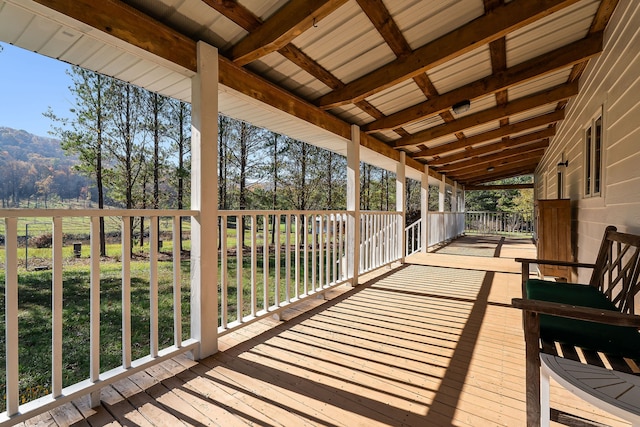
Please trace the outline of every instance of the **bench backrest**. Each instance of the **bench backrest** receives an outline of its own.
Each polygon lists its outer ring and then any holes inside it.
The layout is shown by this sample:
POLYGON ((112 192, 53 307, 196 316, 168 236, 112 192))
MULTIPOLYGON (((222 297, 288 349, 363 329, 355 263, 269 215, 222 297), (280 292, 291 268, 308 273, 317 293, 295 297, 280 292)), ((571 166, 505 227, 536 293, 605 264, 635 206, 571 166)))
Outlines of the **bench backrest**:
POLYGON ((639 276, 640 272, 640 236, 618 232, 615 226, 608 226, 605 230, 605 234, 601 245, 590 282, 590 286, 594 286, 606 295, 622 313, 635 313, 635 299, 640 290, 639 276))

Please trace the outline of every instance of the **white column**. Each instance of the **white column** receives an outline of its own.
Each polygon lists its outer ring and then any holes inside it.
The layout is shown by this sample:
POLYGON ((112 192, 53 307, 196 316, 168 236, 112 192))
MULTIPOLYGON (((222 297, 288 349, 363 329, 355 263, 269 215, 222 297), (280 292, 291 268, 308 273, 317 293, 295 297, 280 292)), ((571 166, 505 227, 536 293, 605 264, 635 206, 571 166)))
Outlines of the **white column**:
POLYGON ((406 207, 405 198, 406 190, 405 192, 406 178, 406 153, 402 151, 400 153, 400 160, 397 164, 396 169, 396 210, 398 213, 398 238, 397 245, 400 262, 404 263, 405 249, 405 227, 406 207))
POLYGON ((443 173, 442 178, 442 179, 439 186, 439 212, 444 212, 445 210, 445 200, 446 182, 446 178, 444 174, 443 173))
POLYGON ((428 252, 429 231, 428 220, 428 206, 429 186, 428 182, 429 174, 429 169, 427 165, 425 165, 424 170, 421 181, 421 252, 426 253, 428 252))
POLYGON ((217 49, 203 42, 197 42, 197 59, 198 73, 192 79, 192 124, 191 147, 191 209, 199 211, 199 215, 191 220, 191 337, 199 341, 200 345, 194 354, 194 359, 201 359, 217 352, 218 302, 217 282, 218 278, 218 254, 217 250, 218 236, 218 192, 217 173, 218 73, 218 54, 217 49))
POLYGON ((347 268, 352 279, 352 286, 357 286, 358 281, 360 258, 359 252, 360 248, 360 128, 356 125, 351 125, 351 140, 348 144, 347 153, 347 209, 348 213, 347 234, 347 268))
POLYGON ((457 181, 454 181, 453 192, 451 200, 451 211, 454 212, 458 212, 458 189, 457 185, 458 185, 457 181))

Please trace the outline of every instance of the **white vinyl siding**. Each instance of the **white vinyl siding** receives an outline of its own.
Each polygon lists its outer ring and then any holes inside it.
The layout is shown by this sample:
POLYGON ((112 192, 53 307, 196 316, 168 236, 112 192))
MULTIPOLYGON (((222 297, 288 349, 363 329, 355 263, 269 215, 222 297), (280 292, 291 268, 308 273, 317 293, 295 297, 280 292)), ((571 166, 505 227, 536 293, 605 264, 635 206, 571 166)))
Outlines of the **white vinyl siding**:
MULTIPOLYGON (((537 195, 552 195, 557 179, 549 180, 548 173, 556 174, 558 162, 564 152, 569 164, 563 172, 564 196, 572 200, 573 219, 572 234, 573 248, 578 260, 584 262, 594 262, 603 233, 606 225, 615 225, 621 232, 640 233, 640 119, 640 21, 640 2, 633 0, 620 0, 605 32, 603 53, 591 60, 580 80, 580 93, 567 104, 565 120, 559 125, 558 130, 536 171, 537 195), (589 127, 591 144, 587 144, 589 127)), ((580 281, 585 282, 590 271, 580 271, 580 281)))

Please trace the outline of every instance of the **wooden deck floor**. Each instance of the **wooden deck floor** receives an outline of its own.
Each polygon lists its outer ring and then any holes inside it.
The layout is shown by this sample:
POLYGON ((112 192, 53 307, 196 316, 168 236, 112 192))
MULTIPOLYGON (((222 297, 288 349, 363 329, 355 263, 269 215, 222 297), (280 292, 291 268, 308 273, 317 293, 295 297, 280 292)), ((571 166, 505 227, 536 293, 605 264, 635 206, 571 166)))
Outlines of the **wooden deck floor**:
MULTIPOLYGON (((103 389, 101 408, 90 409, 86 397, 28 421, 26 425, 111 425, 144 426, 156 425, 279 426, 524 426, 524 343, 521 326, 521 313, 509 306, 511 298, 520 294, 519 273, 512 257, 535 255, 531 242, 478 237, 461 239, 434 254, 408 257, 407 263, 353 288, 339 287, 329 293, 327 301, 316 300, 286 314, 281 322, 270 318, 222 338, 221 352, 197 364, 182 356, 103 389)), ((551 395, 554 418, 572 425, 629 425, 575 398, 555 384, 551 395)))

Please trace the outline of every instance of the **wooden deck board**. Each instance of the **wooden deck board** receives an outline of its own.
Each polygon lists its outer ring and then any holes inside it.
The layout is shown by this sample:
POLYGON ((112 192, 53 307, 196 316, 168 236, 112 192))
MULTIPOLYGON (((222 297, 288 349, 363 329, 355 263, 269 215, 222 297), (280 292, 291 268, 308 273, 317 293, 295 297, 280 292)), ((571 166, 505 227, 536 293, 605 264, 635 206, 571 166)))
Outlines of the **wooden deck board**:
MULTIPOLYGON (((314 299, 282 313, 282 320, 266 319, 220 338, 220 353, 197 363, 182 355, 103 389, 101 408, 89 409, 87 397, 29 421, 24 424, 124 425, 301 426, 522 426, 525 421, 524 344, 521 312, 510 307, 511 298, 520 296, 519 266, 511 258, 536 256, 531 242, 476 238, 460 240, 435 254, 408 256, 405 266, 385 271, 377 280, 365 275, 366 282, 354 289, 344 285, 327 292, 327 300, 314 299)), ((626 423, 583 402, 553 383, 551 391, 552 410, 563 420, 575 418, 594 425, 626 426, 626 423)))

